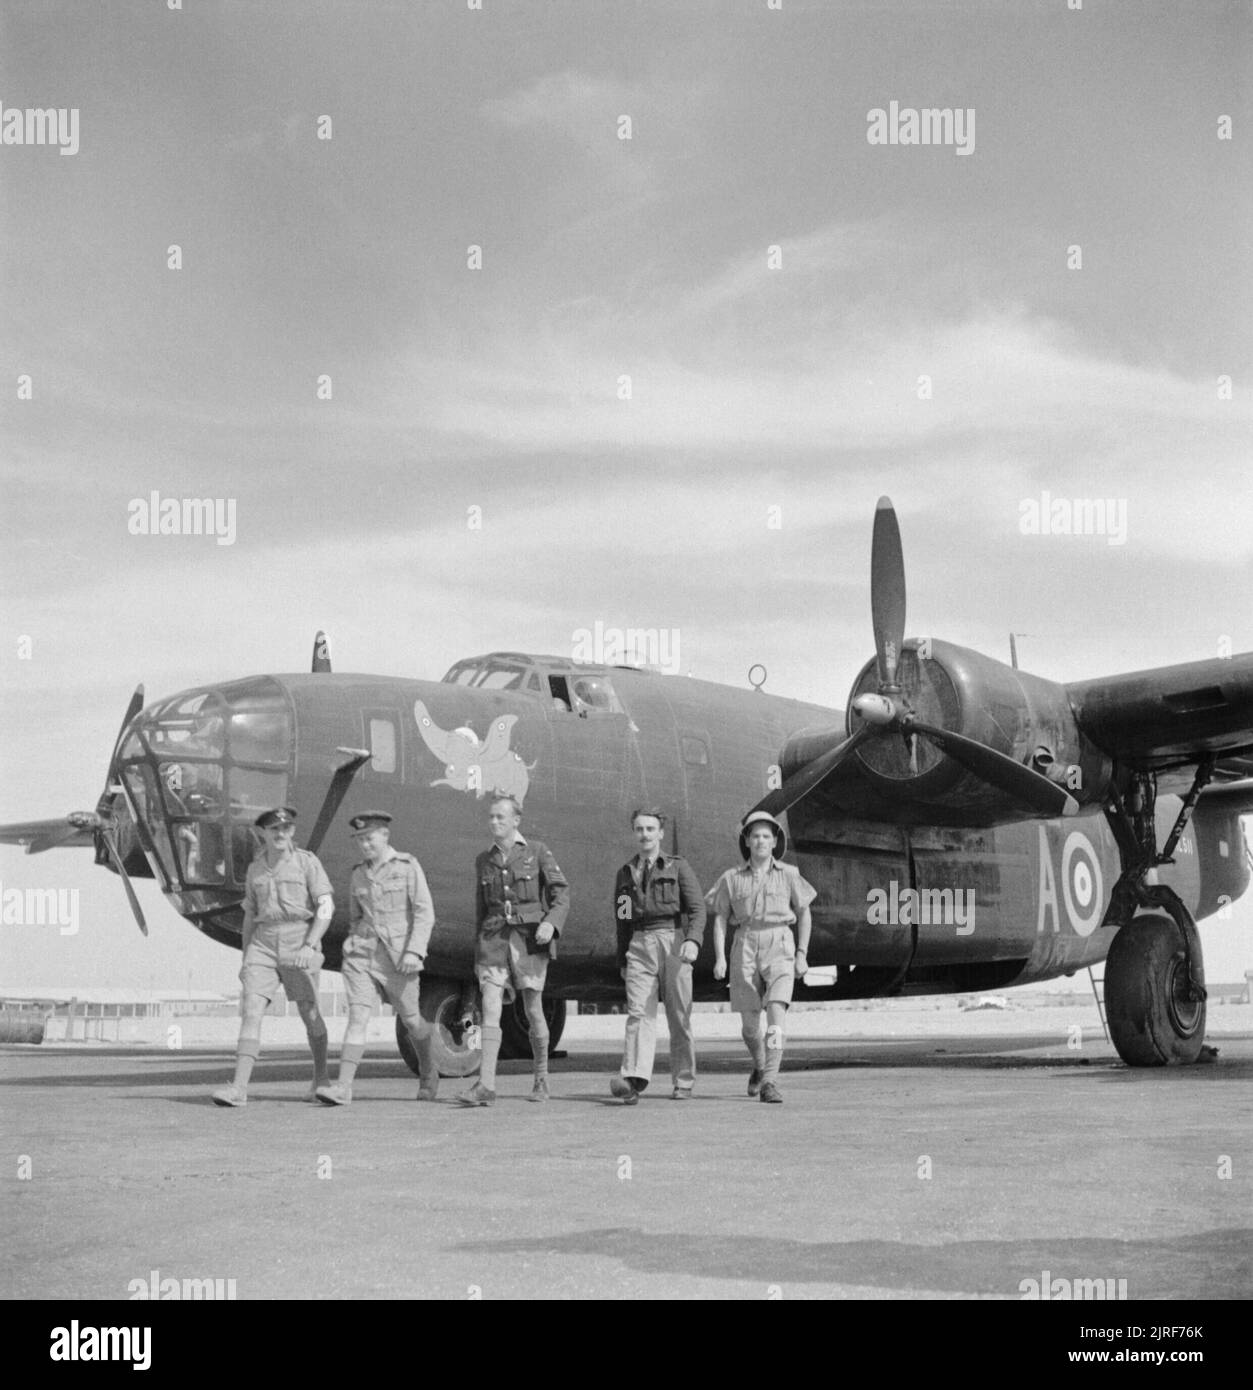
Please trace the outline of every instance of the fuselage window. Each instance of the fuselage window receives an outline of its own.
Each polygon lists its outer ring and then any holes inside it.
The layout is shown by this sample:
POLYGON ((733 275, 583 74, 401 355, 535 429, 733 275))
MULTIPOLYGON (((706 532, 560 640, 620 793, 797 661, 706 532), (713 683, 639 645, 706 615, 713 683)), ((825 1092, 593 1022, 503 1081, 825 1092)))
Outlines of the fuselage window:
POLYGON ((396 732, 394 723, 390 720, 372 718, 369 722, 369 746, 372 752, 371 769, 377 772, 389 774, 396 772, 396 732))

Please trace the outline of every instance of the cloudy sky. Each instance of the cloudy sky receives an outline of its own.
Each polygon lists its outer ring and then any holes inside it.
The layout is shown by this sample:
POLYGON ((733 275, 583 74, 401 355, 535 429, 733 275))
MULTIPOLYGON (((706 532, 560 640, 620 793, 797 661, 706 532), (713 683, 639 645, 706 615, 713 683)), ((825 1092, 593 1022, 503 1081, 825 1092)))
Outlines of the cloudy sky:
MULTIPOLYGON (((0 103, 79 110, 79 150, 0 145, 4 313, 0 316, 2 820, 94 805, 115 727, 137 680, 152 696, 227 675, 304 669, 315 628, 329 630, 337 669, 437 677, 459 656, 502 646, 566 651, 577 628, 606 625, 678 628, 684 671, 736 685, 761 660, 770 690, 839 706, 870 648, 868 573, 872 507, 887 492, 902 517, 912 630, 1005 655, 1011 629, 1030 670, 1066 680, 1253 649, 1253 412, 1249 8, 1231 3, 865 3, 663 0, 652 3, 251 3, 10 3, 0 19, 0 103), (130 534, 130 502, 156 493, 232 500, 235 540, 130 534), (868 144, 868 112, 891 104, 974 111, 973 148, 868 144), (1022 535, 1020 509, 1041 494, 1125 505, 1126 537, 1022 535)), ((2 849, 0 883, 81 885, 95 944, 4 929, 5 975, 72 984, 86 961, 99 982, 233 984, 235 958, 190 936, 150 884, 154 939, 134 946, 116 883, 65 851, 34 860, 2 849)), ((1241 920, 1205 934, 1216 979, 1253 964, 1248 904, 1241 920)))

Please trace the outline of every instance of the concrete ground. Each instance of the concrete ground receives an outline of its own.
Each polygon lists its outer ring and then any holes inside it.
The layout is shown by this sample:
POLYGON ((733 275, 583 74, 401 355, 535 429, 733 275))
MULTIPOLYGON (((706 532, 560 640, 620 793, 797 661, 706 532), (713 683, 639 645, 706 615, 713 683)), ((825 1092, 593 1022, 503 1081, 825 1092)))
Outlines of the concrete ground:
POLYGON ((388 1046, 366 1059, 349 1109, 304 1106, 308 1055, 275 1036, 242 1111, 216 1109, 207 1094, 230 1075, 230 1047, 50 1046, 0 1048, 0 1127, 4 1140, 0 1297, 122 1298, 153 1279, 232 1279, 238 1299, 301 1297, 534 1298, 1021 1298, 1025 1280, 1126 1279, 1128 1298, 1246 1298, 1253 1294, 1253 1184, 1247 1152, 1253 1114, 1253 1033, 1234 1009, 1210 1035, 1222 1053, 1214 1065, 1149 1072, 1123 1068, 1096 1026, 1073 1032, 1051 1011, 964 1015, 950 1009, 941 1020, 896 1012, 891 1028, 867 1013, 797 1014, 783 1078, 784 1106, 766 1106, 745 1097, 746 1062, 724 1016, 704 1015, 697 1098, 674 1104, 664 1071, 634 1109, 609 1099, 623 1019, 572 1019, 547 1106, 528 1104, 529 1063, 503 1063, 496 1107, 467 1111, 452 1099, 466 1083, 446 1080, 436 1105, 414 1103, 415 1080, 388 1046))

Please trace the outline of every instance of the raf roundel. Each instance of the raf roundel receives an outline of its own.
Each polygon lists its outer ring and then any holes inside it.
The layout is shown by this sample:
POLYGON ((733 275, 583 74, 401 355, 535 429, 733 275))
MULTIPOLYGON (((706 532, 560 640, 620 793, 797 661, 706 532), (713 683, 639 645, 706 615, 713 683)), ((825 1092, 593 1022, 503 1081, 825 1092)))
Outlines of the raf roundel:
POLYGON ((1105 908, 1105 895, 1100 862, 1088 837, 1077 829, 1067 836, 1061 858, 1061 880, 1066 909, 1075 933, 1081 937, 1088 937, 1099 924, 1105 908))

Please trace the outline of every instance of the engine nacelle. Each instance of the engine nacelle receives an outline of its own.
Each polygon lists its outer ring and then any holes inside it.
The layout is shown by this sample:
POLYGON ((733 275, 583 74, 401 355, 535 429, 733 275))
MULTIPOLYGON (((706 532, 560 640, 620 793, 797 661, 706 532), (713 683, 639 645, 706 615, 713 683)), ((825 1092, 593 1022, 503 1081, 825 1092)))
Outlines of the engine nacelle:
MULTIPOLYGON (((1099 803, 1110 786, 1112 761, 1079 731, 1064 685, 1013 668, 974 651, 930 638, 906 641, 898 664, 899 697, 919 720, 984 744, 1060 783, 1083 805, 1099 803)), ((854 756, 875 788, 895 800, 943 810, 982 825, 1029 814, 1020 801, 970 773, 922 735, 907 736, 888 730, 861 743, 854 756)), ((863 721, 851 705, 858 696, 878 692, 877 666, 873 659, 858 674, 850 698, 846 724, 850 733, 863 721)))

